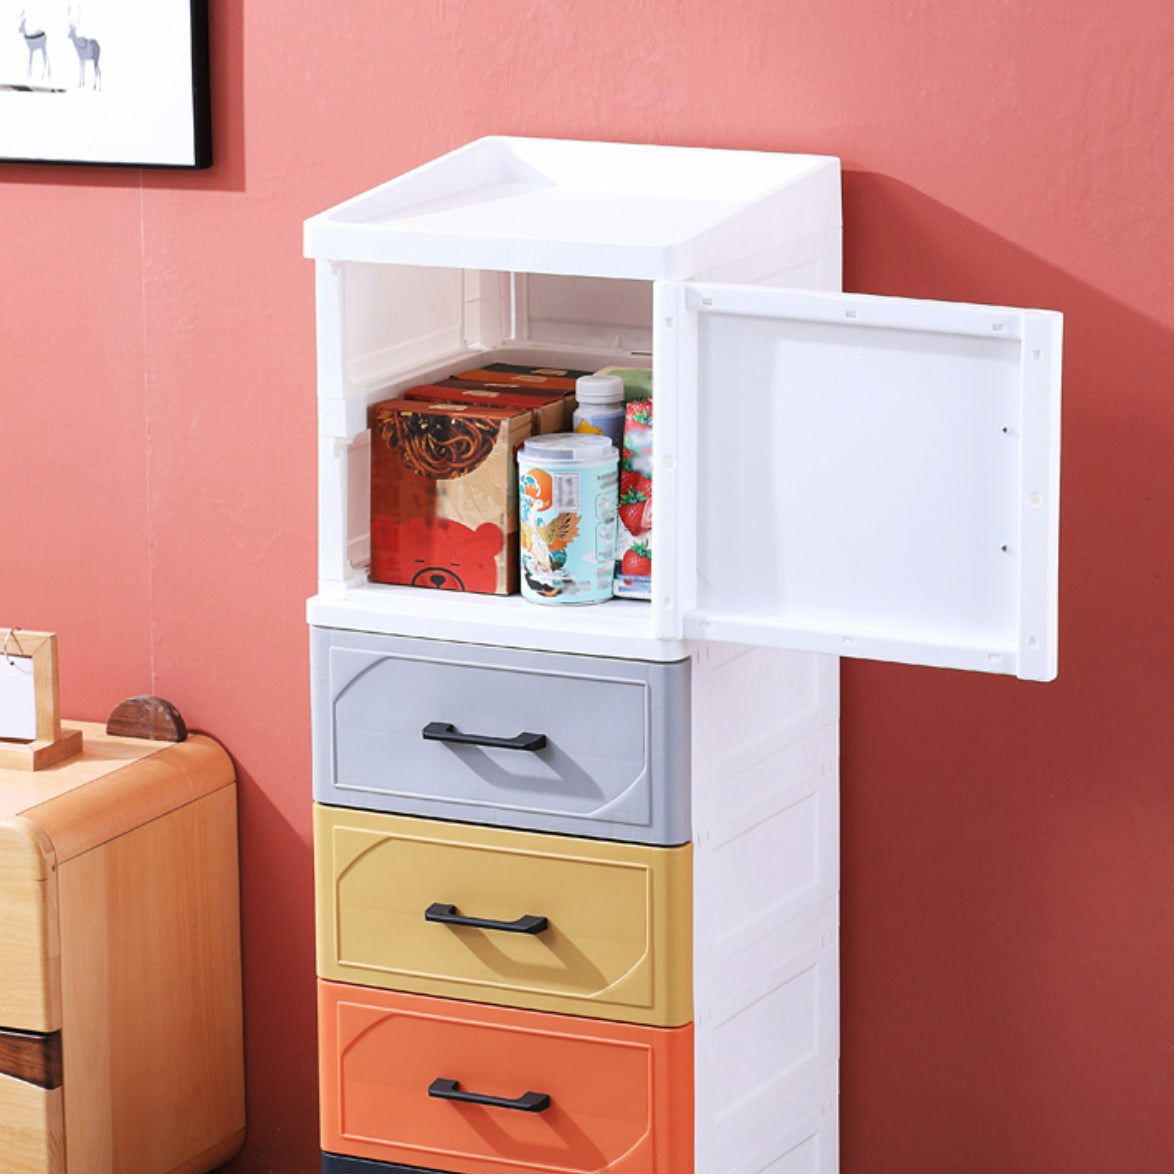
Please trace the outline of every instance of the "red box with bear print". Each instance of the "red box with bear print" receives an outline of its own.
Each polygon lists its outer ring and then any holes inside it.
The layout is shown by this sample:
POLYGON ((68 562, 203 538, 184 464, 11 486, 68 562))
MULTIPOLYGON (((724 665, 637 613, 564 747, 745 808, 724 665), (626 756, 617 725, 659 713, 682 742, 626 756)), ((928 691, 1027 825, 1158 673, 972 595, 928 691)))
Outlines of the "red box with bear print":
POLYGON ((531 432, 532 410, 405 400, 401 398, 378 403, 371 408, 371 581, 492 594, 510 594, 518 589, 518 502, 515 450, 531 432))

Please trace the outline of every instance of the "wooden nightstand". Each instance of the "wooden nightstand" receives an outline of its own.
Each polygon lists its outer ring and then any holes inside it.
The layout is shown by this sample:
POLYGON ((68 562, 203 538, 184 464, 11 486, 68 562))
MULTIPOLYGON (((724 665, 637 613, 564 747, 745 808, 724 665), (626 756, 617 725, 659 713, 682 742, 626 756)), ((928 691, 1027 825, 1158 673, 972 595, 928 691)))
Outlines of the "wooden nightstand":
POLYGON ((235 777, 230 758, 214 740, 198 734, 176 744, 108 736, 101 725, 82 724, 84 752, 42 772, 0 770, 0 1126, 5 1174, 200 1174, 226 1161, 242 1145, 245 1124, 235 777))

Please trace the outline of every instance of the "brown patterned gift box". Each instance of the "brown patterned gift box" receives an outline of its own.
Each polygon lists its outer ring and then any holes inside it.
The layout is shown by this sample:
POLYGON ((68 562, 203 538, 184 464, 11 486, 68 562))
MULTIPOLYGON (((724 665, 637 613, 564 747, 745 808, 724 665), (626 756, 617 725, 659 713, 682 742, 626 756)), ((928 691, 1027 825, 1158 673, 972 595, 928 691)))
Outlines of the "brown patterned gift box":
POLYGON ((403 393, 403 398, 443 403, 469 404, 509 408, 515 411, 527 409, 532 413, 532 435, 570 430, 574 399, 573 394, 560 391, 535 391, 503 385, 483 384, 454 379, 448 379, 437 383, 417 386, 403 393))
POLYGON ((371 580, 379 582, 504 595, 518 590, 516 449, 531 432, 531 410, 474 405, 438 404, 399 398, 374 405, 371 410, 371 580))

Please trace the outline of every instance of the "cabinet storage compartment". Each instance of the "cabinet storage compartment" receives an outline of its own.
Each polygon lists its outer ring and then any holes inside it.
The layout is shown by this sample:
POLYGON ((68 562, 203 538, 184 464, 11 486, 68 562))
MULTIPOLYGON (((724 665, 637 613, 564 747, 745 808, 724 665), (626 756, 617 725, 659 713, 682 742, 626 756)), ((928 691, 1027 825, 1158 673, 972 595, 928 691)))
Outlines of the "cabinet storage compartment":
POLYGON ((322 626, 651 660, 680 660, 691 637, 1047 678, 1056 670, 1060 316, 1052 312, 840 294, 839 163, 833 158, 495 138, 479 141, 306 222, 307 252, 318 260, 320 545, 318 594, 310 604, 310 621, 322 626), (412 385, 498 359, 588 369, 614 364, 651 364, 656 411, 653 447, 656 546, 650 602, 615 600, 592 608, 534 607, 518 599, 370 583, 368 408, 412 385))
MULTIPOLYGON (((307 253, 317 259, 319 370, 319 591, 310 607, 311 622, 322 626, 597 655, 676 660, 688 654, 683 645, 658 645, 675 621, 664 610, 674 587, 655 578, 653 603, 617 600, 588 608, 534 608, 518 598, 430 590, 370 583, 370 407, 415 385, 498 361, 592 370, 613 364, 657 367, 661 329, 654 317, 654 282, 699 279, 764 282, 833 290, 840 280, 839 162, 829 158, 489 137, 306 222, 307 253)), ((658 503, 667 522, 695 460, 668 444, 655 452, 658 503)))
POLYGON ((315 726, 314 795, 319 802, 440 818, 657 844, 680 844, 689 840, 689 661, 666 664, 569 656, 545 656, 506 648, 463 645, 315 628, 312 632, 313 709, 315 726))
POLYGON ((316 806, 314 830, 318 903, 318 973, 324 977, 394 989, 666 1026, 686 1023, 692 1016, 690 971, 691 847, 657 848, 462 825, 316 806))
POLYGON ((322 1119, 325 1150, 466 1174, 592 1174, 603 1169, 618 1174, 679 1174, 691 1168, 691 1027, 654 1028, 565 1017, 337 985, 319 981, 319 1011, 322 1040, 322 1119))
MULTIPOLYGON (((837 658, 843 654, 1049 680, 1056 671, 1061 316, 1050 312, 841 294, 840 168, 836 158, 488 137, 307 220, 306 253, 316 261, 319 424, 319 576, 307 613, 312 627, 315 788, 317 828, 320 975, 372 987, 458 997, 465 1028, 498 1031, 521 991, 569 1041, 594 1028, 689 1033, 689 1095, 621 1158, 602 1148, 580 1167, 523 1112, 478 1107, 457 1118, 460 1155, 425 1137, 399 1148, 360 1105, 404 1046, 384 1011, 355 1010, 346 1030, 323 1024, 324 1161, 329 1174, 427 1169, 468 1174, 581 1169, 692 1174, 833 1174, 837 1167, 838 971, 837 658), (370 582, 370 406, 407 388, 496 361, 568 368, 651 367, 654 402, 652 598, 578 607, 370 582), (563 857, 556 886, 540 877, 555 853, 497 851, 530 835, 588 858, 587 844, 626 862, 621 841, 650 853, 689 852, 670 882, 689 905, 692 957, 647 1004, 641 967, 612 941, 601 961, 569 898, 595 888, 592 870, 563 857), (548 916, 578 960, 513 929, 425 922, 430 904, 497 924, 548 916), (500 1114, 529 1121, 521 1149, 496 1158, 476 1145, 505 1140, 500 1114), (454 896, 419 887, 430 858, 462 885, 454 896), (357 1079, 356 1119, 340 1130, 337 1089, 357 1079), (647 1006, 674 1008, 638 1027, 594 1019, 639 1019, 647 1006)), ((611 868, 605 883, 614 926, 632 946, 645 908, 635 872, 611 868)), ((512 1097, 534 1088, 513 1068, 508 1083, 483 1086, 512 1097)), ((420 997, 354 987, 352 1003, 420 997)))

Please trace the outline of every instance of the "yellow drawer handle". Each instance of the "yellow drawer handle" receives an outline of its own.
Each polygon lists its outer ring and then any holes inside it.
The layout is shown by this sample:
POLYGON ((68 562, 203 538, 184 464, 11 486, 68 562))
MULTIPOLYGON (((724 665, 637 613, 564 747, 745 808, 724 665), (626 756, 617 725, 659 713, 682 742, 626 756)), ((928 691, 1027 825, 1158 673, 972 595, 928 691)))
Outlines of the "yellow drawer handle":
POLYGON ((454 904, 433 903, 426 910, 424 916, 426 921, 437 922, 452 925, 516 933, 537 934, 548 930, 548 920, 545 916, 525 915, 511 922, 471 917, 458 914, 454 904))
POLYGON ((546 1093, 527 1092, 517 1098, 503 1098, 473 1093, 461 1090, 458 1081, 444 1078, 438 1078, 429 1085, 428 1095, 432 1097, 486 1106, 532 1112, 542 1112, 551 1106, 551 1097, 546 1093))
POLYGON ((482 746, 493 748, 529 751, 539 751, 547 746, 546 734, 523 732, 513 737, 502 737, 461 733, 450 723, 435 721, 427 724, 422 731, 422 737, 426 740, 434 740, 452 743, 482 746))

